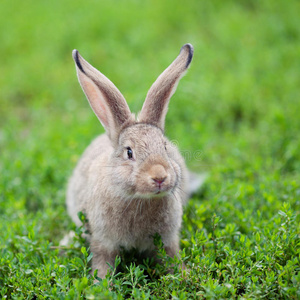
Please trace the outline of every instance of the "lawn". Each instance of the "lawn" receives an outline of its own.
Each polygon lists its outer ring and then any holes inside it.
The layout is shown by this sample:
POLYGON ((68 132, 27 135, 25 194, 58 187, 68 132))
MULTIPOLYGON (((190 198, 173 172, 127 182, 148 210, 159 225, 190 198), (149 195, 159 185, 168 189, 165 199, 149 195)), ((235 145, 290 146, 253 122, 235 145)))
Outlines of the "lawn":
POLYGON ((133 1, 37 1, 22 1, 2 1, 0 5, 1 74, 0 79, 0 292, 2 299, 194 299, 253 298, 276 299, 300 299, 300 38, 299 1, 250 1, 179 1, 175 0, 133 1), (65 193, 67 181, 81 154, 93 138, 104 130, 90 108, 78 83, 71 54, 74 47, 91 63, 115 83, 127 100, 132 111, 140 110, 147 91, 156 78, 178 54, 181 46, 188 42, 194 45, 194 57, 187 75, 180 82, 177 91, 171 100, 166 122, 166 135, 179 146, 190 169, 208 175, 205 184, 192 198, 185 207, 181 235, 181 257, 175 261, 165 255, 158 236, 156 241, 164 265, 156 266, 147 260, 139 261, 129 253, 119 258, 107 278, 95 284, 90 271, 91 256, 88 245, 80 236, 81 228, 75 228, 67 214, 65 206, 65 193), (72 228, 77 233, 72 246, 65 248, 59 247, 59 242, 72 228), (179 267, 184 261, 189 270, 182 272, 179 267), (117 264, 122 266, 122 273, 113 272, 117 264), (165 272, 171 266, 175 269, 172 275, 165 272))

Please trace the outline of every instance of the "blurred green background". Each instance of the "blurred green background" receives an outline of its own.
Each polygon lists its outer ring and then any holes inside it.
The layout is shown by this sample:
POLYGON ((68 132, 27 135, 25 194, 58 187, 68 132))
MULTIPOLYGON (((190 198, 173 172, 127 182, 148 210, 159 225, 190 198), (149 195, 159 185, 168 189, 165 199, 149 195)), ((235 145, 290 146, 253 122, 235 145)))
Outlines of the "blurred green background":
MULTIPOLYGON (((190 168, 199 173, 205 172, 209 174, 203 193, 194 197, 186 211, 182 238, 188 240, 196 230, 205 228, 213 213, 221 215, 223 227, 231 222, 250 237, 255 227, 262 229, 266 221, 276 215, 284 201, 289 202, 299 221, 300 121, 299 113, 300 95, 300 32, 300 1, 258 1, 252 0, 230 1, 133 1, 37 1, 22 1, 2 1, 0 5, 0 155, 0 218, 1 244, 5 245, 16 235, 27 235, 30 227, 36 232, 38 241, 49 241, 57 244, 71 226, 64 205, 66 182, 83 150, 96 135, 103 132, 101 125, 93 114, 78 83, 71 54, 74 48, 78 49, 82 56, 114 82, 126 98, 132 111, 139 112, 148 89, 158 76, 177 56, 182 45, 188 42, 194 46, 194 58, 187 74, 181 81, 175 94, 171 100, 166 122, 166 134, 172 140, 176 140, 181 150, 192 154, 186 161, 190 168), (259 220, 253 217, 258 209, 262 214, 259 220), (201 151, 200 157, 192 157, 201 151)), ((8 252, 14 253, 14 249, 7 245, 8 252)))

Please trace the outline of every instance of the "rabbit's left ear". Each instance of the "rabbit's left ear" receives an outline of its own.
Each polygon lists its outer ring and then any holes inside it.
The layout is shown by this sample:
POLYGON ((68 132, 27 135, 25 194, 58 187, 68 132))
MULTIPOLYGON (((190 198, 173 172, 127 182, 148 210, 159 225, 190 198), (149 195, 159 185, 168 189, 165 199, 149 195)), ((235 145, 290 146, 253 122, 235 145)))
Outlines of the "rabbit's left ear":
POLYGON ((193 48, 191 44, 185 44, 181 49, 180 53, 170 66, 160 75, 154 83, 149 90, 145 101, 141 111, 139 115, 139 122, 143 122, 148 123, 155 125, 164 130, 165 118, 168 108, 169 101, 171 97, 174 93, 180 79, 185 73, 189 66, 193 56, 193 48))

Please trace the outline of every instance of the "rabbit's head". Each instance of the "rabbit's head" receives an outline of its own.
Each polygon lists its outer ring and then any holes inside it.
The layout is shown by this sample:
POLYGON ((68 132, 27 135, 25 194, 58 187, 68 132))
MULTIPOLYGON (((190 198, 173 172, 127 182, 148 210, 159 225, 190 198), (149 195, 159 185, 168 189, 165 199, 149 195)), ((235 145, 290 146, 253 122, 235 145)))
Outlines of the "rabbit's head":
POLYGON ((169 101, 176 89, 178 82, 188 68, 193 56, 193 48, 189 43, 182 47, 179 55, 173 62, 158 78, 149 90, 142 109, 137 118, 131 113, 123 96, 113 83, 81 57, 76 49, 72 52, 76 64, 79 81, 93 110, 105 129, 113 148, 109 161, 112 185, 125 196, 144 198, 160 197, 173 192, 177 188, 182 189, 184 162, 177 149, 164 135, 164 125, 169 101))

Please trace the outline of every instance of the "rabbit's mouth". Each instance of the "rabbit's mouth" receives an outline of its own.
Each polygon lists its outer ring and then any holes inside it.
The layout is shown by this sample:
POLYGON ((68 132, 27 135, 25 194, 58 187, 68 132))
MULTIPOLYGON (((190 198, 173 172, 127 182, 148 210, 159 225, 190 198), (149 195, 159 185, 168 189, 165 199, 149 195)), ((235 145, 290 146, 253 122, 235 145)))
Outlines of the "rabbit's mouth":
POLYGON ((168 191, 161 191, 161 190, 154 193, 148 194, 148 198, 161 198, 167 196, 169 194, 168 191))
POLYGON ((166 196, 164 195, 168 194, 168 191, 162 190, 161 189, 156 192, 153 193, 156 195, 161 195, 166 196))
POLYGON ((153 189, 145 191, 136 191, 135 193, 135 197, 140 198, 144 198, 148 199, 155 198, 161 198, 169 195, 170 192, 171 194, 172 188, 155 188, 157 189, 153 189))
POLYGON ((158 185, 160 186, 157 186, 155 190, 152 192, 156 195, 158 195, 163 193, 164 194, 168 193, 171 189, 169 186, 164 186, 158 185))
POLYGON ((152 197, 161 197, 166 196, 171 193, 172 189, 172 187, 168 185, 169 186, 157 186, 153 189, 151 189, 153 190, 148 192, 149 196, 152 195, 152 197))

